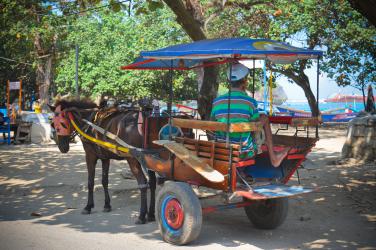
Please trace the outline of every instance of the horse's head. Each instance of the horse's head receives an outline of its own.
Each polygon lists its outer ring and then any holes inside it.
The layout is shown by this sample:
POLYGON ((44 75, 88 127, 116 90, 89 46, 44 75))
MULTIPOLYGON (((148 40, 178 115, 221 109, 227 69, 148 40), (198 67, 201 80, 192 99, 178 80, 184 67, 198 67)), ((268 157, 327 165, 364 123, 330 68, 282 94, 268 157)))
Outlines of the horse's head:
POLYGON ((56 142, 60 151, 63 153, 67 153, 69 150, 69 144, 70 138, 74 130, 71 124, 70 119, 70 114, 73 114, 75 112, 79 113, 79 109, 88 108, 93 108, 97 106, 94 103, 85 101, 71 101, 61 100, 56 102, 54 106, 49 106, 54 113, 52 125, 56 132, 56 142))

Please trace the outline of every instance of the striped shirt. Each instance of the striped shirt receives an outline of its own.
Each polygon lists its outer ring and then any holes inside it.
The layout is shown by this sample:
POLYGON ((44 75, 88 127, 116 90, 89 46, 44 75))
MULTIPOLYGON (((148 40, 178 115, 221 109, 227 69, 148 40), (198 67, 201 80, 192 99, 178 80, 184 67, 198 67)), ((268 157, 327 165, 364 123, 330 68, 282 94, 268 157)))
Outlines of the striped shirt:
MULTIPOLYGON (((236 123, 253 121, 259 118, 259 114, 257 110, 257 101, 254 99, 248 96, 245 92, 237 90, 233 90, 231 93, 230 102, 230 109, 228 109, 229 93, 220 96, 213 100, 213 105, 211 115, 212 119, 220 122, 227 123, 228 117, 230 123, 236 123)), ((254 142, 250 132, 235 132, 229 134, 231 142, 238 143, 242 142, 243 146, 242 149, 249 151, 248 157, 253 157, 256 146, 254 142)), ((226 132, 217 132, 217 136, 221 139, 226 138, 226 132)))

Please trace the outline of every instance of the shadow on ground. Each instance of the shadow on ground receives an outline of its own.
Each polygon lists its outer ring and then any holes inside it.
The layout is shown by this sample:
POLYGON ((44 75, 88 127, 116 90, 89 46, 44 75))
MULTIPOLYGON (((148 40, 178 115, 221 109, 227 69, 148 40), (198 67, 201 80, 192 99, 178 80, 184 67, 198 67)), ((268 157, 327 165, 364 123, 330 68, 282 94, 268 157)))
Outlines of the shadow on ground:
MULTIPOLYGON (((305 196, 291 198, 289 215, 285 223, 278 229, 269 231, 254 229, 241 208, 205 215, 200 237, 188 247, 207 246, 214 243, 227 247, 234 247, 252 245, 263 249, 278 248, 349 248, 376 247, 374 238, 376 217, 375 209, 376 205, 375 194, 376 188, 374 164, 355 165, 350 162, 336 163, 340 153, 327 151, 319 145, 311 154, 304 168, 300 170, 300 180, 304 185, 316 187, 317 191, 305 196)), ((81 209, 86 205, 86 169, 83 152, 80 145, 73 146, 68 155, 60 154, 54 145, 39 146, 31 145, 6 146, 2 145, 0 149, 1 153, 0 166, 0 221, 31 221, 36 224, 57 225, 84 232, 94 232, 115 234, 132 233, 143 239, 153 241, 161 239, 155 222, 136 226, 134 223, 138 215, 139 203, 139 194, 134 181, 122 178, 121 173, 126 164, 112 163, 109 177, 113 211, 109 213, 102 212, 104 201, 103 189, 100 184, 100 179, 96 179, 95 196, 95 207, 91 215, 81 215, 81 209)), ((101 172, 100 165, 97 165, 97 177, 101 172)), ((292 183, 297 183, 298 179, 294 175, 292 183)))

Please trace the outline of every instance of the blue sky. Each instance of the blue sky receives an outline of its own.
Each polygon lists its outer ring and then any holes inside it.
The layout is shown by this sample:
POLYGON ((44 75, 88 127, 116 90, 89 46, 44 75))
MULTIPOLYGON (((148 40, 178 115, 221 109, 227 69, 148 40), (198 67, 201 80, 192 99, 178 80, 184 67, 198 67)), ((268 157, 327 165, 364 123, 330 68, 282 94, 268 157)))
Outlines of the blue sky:
MULTIPOLYGON (((319 92, 319 99, 325 99, 331 95, 337 93, 352 95, 353 94, 362 95, 361 91, 358 90, 350 86, 345 87, 341 87, 337 85, 335 81, 327 77, 326 73, 320 71, 320 76, 319 83, 320 81, 319 92)), ((294 83, 293 84, 288 82, 286 77, 278 77, 277 83, 281 85, 284 89, 287 95, 289 100, 307 100, 302 89, 294 83)), ((310 82, 311 88, 316 97, 316 84, 317 80, 316 78, 317 74, 316 70, 318 65, 314 61, 311 68, 305 70, 310 82)), ((301 48, 306 48, 306 36, 303 32, 299 32, 292 38, 287 41, 289 43, 293 46, 301 48)), ((318 50, 326 51, 325 46, 320 48, 314 48, 318 50)))

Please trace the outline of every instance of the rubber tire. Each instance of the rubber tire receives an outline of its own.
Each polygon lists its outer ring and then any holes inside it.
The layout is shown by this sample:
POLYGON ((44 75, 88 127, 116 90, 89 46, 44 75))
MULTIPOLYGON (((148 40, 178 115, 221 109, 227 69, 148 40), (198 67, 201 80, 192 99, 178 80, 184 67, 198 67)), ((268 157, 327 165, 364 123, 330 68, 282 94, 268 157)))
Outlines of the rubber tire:
POLYGON ((247 216, 252 223, 256 228, 263 229, 274 229, 281 225, 285 220, 287 216, 288 210, 288 198, 284 197, 285 198, 279 198, 271 199, 256 201, 249 206, 244 207, 245 212, 247 216))
POLYGON ((161 235, 164 241, 176 245, 182 245, 187 244, 196 239, 199 235, 201 230, 202 220, 202 210, 200 202, 196 195, 189 184, 181 182, 166 181, 158 193, 157 198, 157 221, 161 235), (161 214, 162 206, 164 199, 169 196, 172 196, 179 201, 184 213, 184 220, 182 226, 177 230, 173 231, 169 228, 164 225, 162 221, 161 214))

